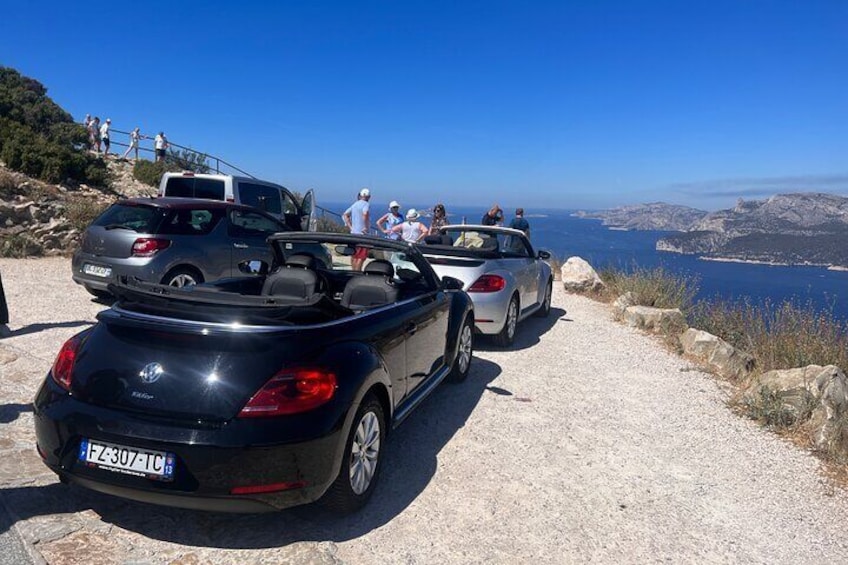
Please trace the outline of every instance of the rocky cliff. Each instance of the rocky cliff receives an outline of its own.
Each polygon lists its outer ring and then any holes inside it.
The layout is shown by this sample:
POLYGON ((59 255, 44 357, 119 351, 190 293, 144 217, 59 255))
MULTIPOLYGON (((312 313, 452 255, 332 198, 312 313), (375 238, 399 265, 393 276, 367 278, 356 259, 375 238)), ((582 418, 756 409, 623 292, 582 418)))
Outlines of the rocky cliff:
POLYGON ((789 264, 809 264, 835 266, 848 266, 848 198, 832 194, 814 193, 793 193, 777 195, 761 201, 739 201, 734 208, 710 213, 694 223, 685 233, 674 234, 661 238, 656 245, 657 250, 701 255, 707 258, 718 258, 744 261, 789 264))
POLYGON ((50 184, 10 170, 0 163, 0 255, 19 257, 68 254, 75 250, 81 233, 92 219, 110 204, 121 198, 140 196, 153 196, 155 189, 136 180, 132 175, 132 163, 109 157, 106 163, 108 172, 108 187, 91 187, 85 184, 50 184))
POLYGON ((684 206, 674 205, 659 202, 625 206, 598 212, 592 212, 578 211, 575 216, 584 218, 601 219, 604 225, 619 229, 638 230, 679 231, 687 230, 696 222, 708 214, 707 212, 684 206))

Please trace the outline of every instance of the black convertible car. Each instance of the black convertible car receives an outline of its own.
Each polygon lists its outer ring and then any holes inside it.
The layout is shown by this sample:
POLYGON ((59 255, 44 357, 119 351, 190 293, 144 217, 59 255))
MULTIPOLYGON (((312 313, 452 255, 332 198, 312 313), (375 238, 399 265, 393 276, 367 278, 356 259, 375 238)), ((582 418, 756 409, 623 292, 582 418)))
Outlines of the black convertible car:
POLYGON ((414 246, 365 236, 313 233, 286 233, 269 237, 275 260, 269 266, 253 260, 239 266, 246 275, 182 289, 124 278, 109 288, 118 301, 98 316, 98 323, 65 342, 34 401, 38 453, 60 479, 122 497, 174 506, 221 511, 259 512, 303 504, 323 497, 331 508, 349 512, 362 506, 372 493, 380 471, 386 436, 446 377, 462 381, 468 374, 472 354, 473 306, 460 281, 446 277, 440 280, 414 246), (332 253, 333 265, 326 265, 309 255, 292 251, 303 243, 320 243, 332 253), (350 257, 367 257, 363 272, 352 271, 350 257))

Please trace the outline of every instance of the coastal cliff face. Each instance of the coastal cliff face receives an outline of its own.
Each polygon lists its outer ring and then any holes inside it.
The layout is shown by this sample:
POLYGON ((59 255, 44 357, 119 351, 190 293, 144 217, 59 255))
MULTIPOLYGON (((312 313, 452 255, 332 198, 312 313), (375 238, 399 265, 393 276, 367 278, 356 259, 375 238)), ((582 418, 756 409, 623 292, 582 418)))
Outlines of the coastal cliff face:
POLYGON ((681 231, 687 230, 696 222, 706 216, 707 212, 684 206, 661 203, 650 203, 625 206, 609 210, 597 212, 589 212, 581 211, 574 213, 577 217, 593 219, 601 219, 604 225, 612 228, 632 230, 681 231))
POLYGON ((739 201, 736 207, 707 214, 695 223, 685 232, 664 237, 657 242, 656 250, 701 255, 707 258, 766 263, 841 266, 848 264, 848 198, 830 194, 814 193, 794 193, 777 195, 762 201, 739 201))

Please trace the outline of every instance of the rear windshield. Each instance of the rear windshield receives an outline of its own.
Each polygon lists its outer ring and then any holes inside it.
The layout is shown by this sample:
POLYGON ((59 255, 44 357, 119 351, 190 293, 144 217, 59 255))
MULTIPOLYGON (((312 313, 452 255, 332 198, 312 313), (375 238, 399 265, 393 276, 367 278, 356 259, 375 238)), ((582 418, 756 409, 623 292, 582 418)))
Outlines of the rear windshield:
POLYGON ((178 197, 197 198, 217 200, 225 200, 225 184, 223 180, 199 178, 195 177, 172 177, 167 180, 164 195, 170 197, 178 197))
POLYGON ((103 227, 109 229, 115 229, 119 228, 128 229, 141 233, 153 233, 161 218, 161 211, 157 208, 152 206, 120 204, 114 204, 95 220, 92 225, 103 227))

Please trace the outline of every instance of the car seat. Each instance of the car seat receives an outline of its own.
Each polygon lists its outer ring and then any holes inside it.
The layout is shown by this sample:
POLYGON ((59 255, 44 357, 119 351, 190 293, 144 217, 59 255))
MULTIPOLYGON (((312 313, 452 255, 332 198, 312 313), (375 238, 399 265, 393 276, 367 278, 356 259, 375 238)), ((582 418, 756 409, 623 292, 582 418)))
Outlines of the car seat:
POLYGON ((315 270, 316 266, 316 260, 311 254, 292 254, 287 260, 285 266, 270 274, 265 279, 262 290, 262 296, 270 296, 306 299, 312 298, 315 293, 320 291, 321 279, 315 270))
POLYGON ((363 271, 363 275, 352 278, 345 286, 341 301, 341 305, 355 311, 360 311, 392 303, 397 300, 399 292, 393 281, 394 275, 394 266, 387 260, 374 260, 367 264, 363 271))

